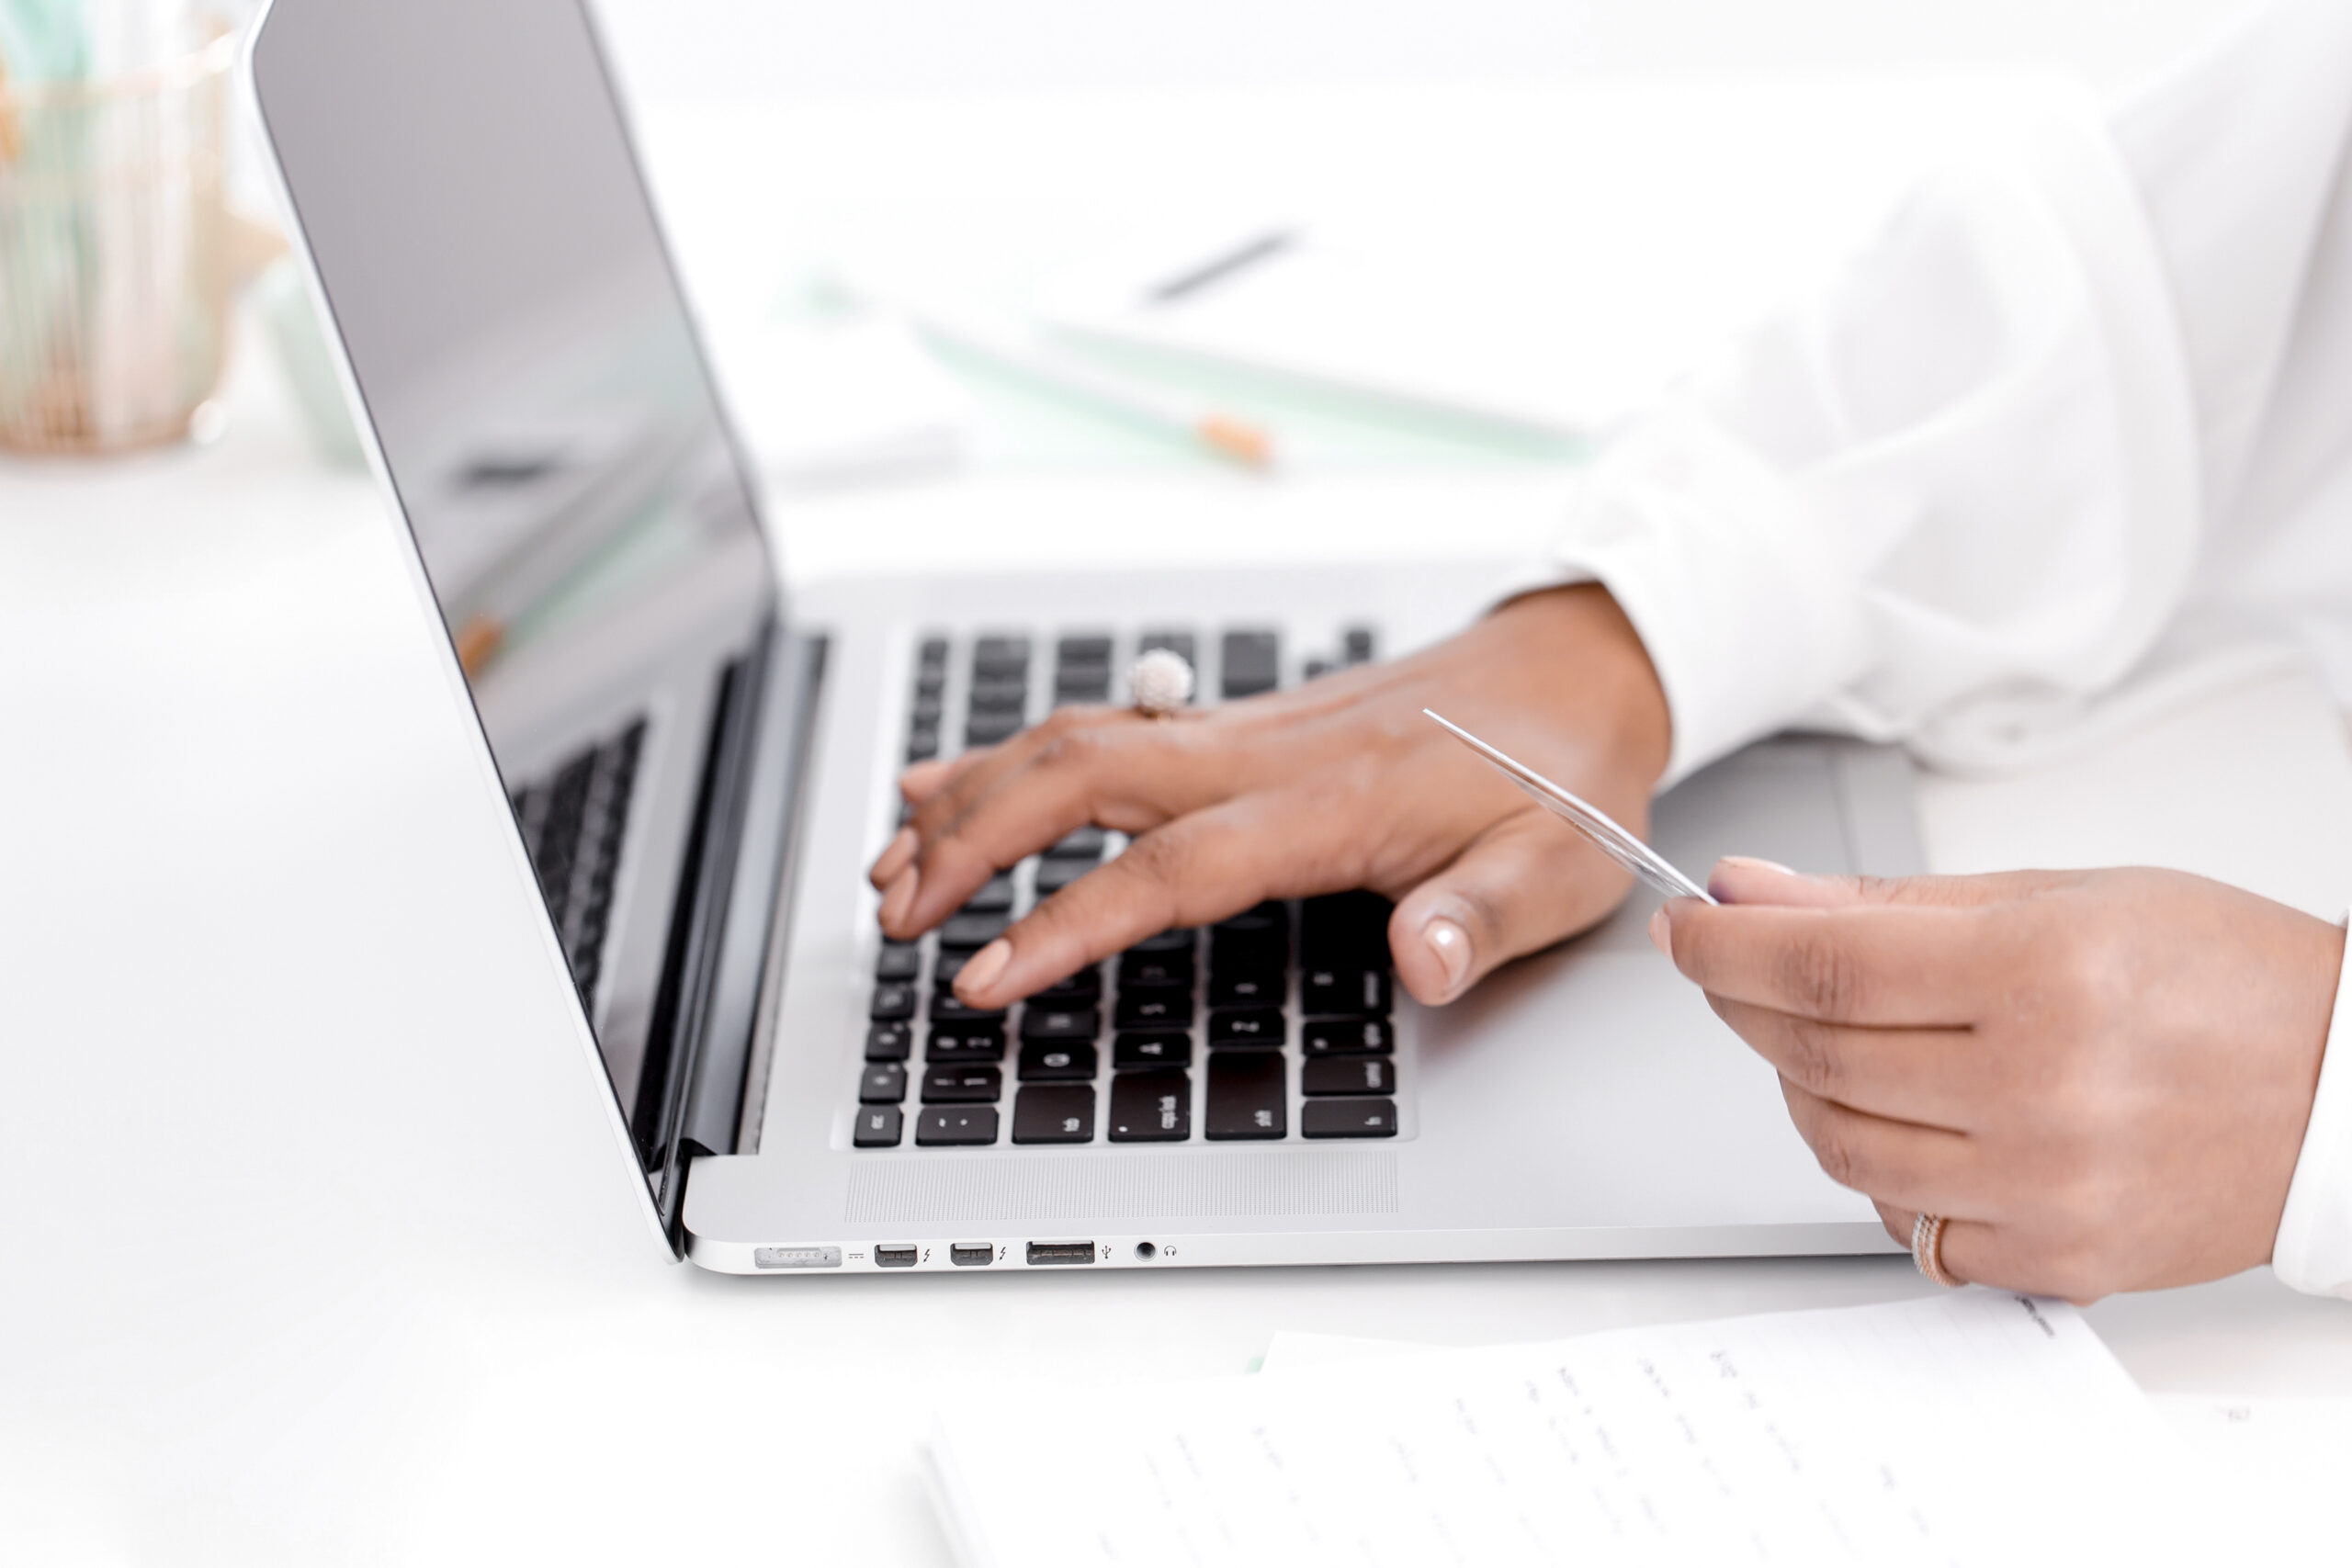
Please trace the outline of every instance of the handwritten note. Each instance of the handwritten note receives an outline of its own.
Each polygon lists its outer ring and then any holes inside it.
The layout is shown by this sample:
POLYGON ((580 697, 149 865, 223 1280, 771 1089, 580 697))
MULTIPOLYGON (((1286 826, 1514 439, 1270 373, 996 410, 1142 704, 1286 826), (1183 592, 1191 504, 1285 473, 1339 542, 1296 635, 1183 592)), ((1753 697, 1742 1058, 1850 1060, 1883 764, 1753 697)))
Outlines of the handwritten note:
POLYGON ((2064 1306, 1984 1291, 1907 1303, 1614 1332, 1543 1345, 1357 1360, 1168 1389, 1103 1393, 1074 1412, 1065 1400, 944 1412, 933 1433, 933 1474, 952 1530, 971 1564, 1112 1564, 1923 1563, 2111 1560, 2168 1560, 2194 1522, 2171 1516, 2179 1443, 2078 1315, 2064 1306))

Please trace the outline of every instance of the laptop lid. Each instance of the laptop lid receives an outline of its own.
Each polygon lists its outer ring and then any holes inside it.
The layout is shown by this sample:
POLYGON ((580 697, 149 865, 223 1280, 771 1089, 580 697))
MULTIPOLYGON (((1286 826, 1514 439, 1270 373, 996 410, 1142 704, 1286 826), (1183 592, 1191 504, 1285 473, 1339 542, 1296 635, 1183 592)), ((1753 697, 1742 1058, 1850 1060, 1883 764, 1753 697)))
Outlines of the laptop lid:
MULTIPOLYGON (((648 790, 639 763, 628 834, 662 848, 599 936, 605 979, 631 960, 649 979, 642 1007, 590 1009, 598 1050, 657 1209, 673 1235, 698 1030, 714 1015, 741 1021, 750 1010, 713 1001, 734 853, 740 848, 760 715, 774 713, 773 651, 782 644, 775 574, 753 495, 669 258, 589 17, 578 0, 276 0, 257 28, 250 53, 254 89, 286 189, 379 454, 511 799, 572 752, 587 755, 632 711, 655 715, 687 785, 648 790)), ((541 848, 541 890, 585 1001, 597 998, 597 966, 579 942, 575 880, 555 894, 541 848)), ((527 829, 545 845, 543 804, 527 829)))

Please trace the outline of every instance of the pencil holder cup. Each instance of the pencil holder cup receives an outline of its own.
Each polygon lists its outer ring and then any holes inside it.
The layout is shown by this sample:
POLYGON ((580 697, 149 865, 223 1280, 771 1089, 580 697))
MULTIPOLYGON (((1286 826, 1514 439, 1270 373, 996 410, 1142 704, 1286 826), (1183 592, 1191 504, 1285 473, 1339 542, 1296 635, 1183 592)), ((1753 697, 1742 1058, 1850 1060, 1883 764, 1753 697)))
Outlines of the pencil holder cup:
POLYGON ((0 84, 0 447, 40 453, 101 454, 175 442, 187 436, 219 385, 226 350, 232 285, 224 155, 236 39, 217 27, 195 51, 152 69, 98 80, 0 84))

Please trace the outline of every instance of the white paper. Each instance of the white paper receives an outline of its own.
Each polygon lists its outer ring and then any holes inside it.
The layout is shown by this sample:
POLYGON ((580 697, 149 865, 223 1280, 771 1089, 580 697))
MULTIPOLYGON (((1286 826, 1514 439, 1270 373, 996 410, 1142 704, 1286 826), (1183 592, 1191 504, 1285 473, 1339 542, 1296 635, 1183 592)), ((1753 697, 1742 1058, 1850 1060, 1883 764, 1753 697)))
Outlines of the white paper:
POLYGON ((1107 243, 1101 257, 1075 259, 1031 301, 1039 316, 1085 343, 1174 354, 1433 412, 1447 412, 1560 437, 1599 434, 1749 323, 1821 285, 1923 170, 2000 146, 2044 117, 2080 107, 2088 90, 2063 76, 2019 73, 1915 82, 1826 83, 1800 103, 1775 85, 1711 83, 1706 105, 1652 90, 1579 88, 1565 97, 1535 164, 1549 177, 1525 184, 1531 158, 1518 146, 1453 169, 1450 186, 1406 180, 1371 202, 1319 197, 1310 209, 1254 207, 1177 242, 1107 243), (1156 291, 1246 243, 1274 232, 1291 240, 1264 259, 1170 300, 1156 291))
POLYGON ((974 1568, 1030 1564, 1857 1563, 2169 1560, 2198 1522, 2177 1510, 2181 1445, 2075 1312, 2058 1304, 1973 1291, 1891 1305, 1613 1332, 1548 1344, 1363 1359, 1166 1389, 1104 1392, 1078 1407, 1063 1397, 946 1411, 934 1426, 932 1463, 951 1529, 974 1568))

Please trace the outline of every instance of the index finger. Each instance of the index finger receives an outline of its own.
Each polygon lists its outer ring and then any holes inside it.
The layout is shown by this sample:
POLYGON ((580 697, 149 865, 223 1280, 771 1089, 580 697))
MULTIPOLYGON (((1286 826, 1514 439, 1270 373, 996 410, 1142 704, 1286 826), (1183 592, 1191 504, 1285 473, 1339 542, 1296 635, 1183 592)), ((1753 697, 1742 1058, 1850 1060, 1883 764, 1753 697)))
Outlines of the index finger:
POLYGON ((1346 816, 1284 792, 1240 797, 1177 818, 1133 840, 1126 851, 1038 905, 999 939, 1006 950, 984 966, 976 959, 956 980, 956 993, 969 1005, 996 1008, 1164 930, 1204 924, 1238 913, 1266 899, 1303 896, 1354 886, 1359 870, 1355 839, 1346 816))
POLYGON ((1873 906, 1830 908, 1776 906, 1710 906, 1688 898, 1665 905, 1673 961, 1681 972, 1709 994, 1824 1021, 1884 1027, 1965 1026, 1981 1015, 1998 985, 1998 964, 1986 949, 1988 926, 1978 909, 1922 906, 1873 906))

